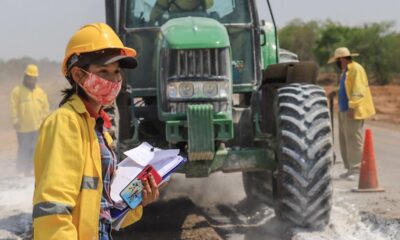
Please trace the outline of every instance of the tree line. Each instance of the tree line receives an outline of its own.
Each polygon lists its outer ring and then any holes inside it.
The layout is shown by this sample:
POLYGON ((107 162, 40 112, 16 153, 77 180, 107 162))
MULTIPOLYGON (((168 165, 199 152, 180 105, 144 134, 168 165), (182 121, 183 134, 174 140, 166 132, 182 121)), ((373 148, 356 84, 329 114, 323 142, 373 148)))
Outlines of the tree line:
POLYGON ((394 79, 400 75, 400 38, 400 34, 394 30, 394 22, 386 22, 366 24, 361 26, 346 26, 329 20, 323 21, 313 21, 305 22, 299 19, 295 19, 279 30, 278 34, 280 42, 280 47, 296 53, 301 61, 316 61, 320 66, 321 72, 329 72, 334 71, 334 65, 328 66, 327 61, 337 47, 347 46, 351 52, 356 52, 361 55, 354 59, 363 65, 368 73, 371 82, 380 85, 391 83, 394 79))

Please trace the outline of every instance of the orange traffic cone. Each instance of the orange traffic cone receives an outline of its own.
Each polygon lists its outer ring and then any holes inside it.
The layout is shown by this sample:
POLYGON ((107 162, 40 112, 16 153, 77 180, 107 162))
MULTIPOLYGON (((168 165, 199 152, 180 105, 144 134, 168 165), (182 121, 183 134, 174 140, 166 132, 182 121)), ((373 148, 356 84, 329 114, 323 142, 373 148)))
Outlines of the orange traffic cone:
POLYGON ((365 139, 362 158, 360 175, 359 178, 359 184, 358 189, 353 189, 353 191, 358 192, 382 192, 386 190, 379 188, 378 181, 376 163, 372 137, 372 133, 370 129, 366 129, 365 134, 365 139))

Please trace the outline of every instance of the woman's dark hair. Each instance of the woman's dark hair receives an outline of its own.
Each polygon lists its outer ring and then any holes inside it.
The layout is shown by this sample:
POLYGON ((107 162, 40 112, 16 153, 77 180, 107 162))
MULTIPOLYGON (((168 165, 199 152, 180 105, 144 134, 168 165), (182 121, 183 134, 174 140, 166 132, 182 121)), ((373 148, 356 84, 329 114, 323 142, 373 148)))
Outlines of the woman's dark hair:
MULTIPOLYGON (((66 88, 61 91, 63 96, 63 98, 59 104, 59 108, 60 107, 67 102, 74 93, 75 93, 82 98, 86 100, 89 98, 85 91, 73 80, 71 75, 69 72, 66 78, 71 85, 71 87, 70 88, 66 88)), ((87 64, 83 66, 79 66, 79 63, 75 64, 75 66, 78 66, 87 71, 89 67, 89 64, 87 64)))
POLYGON ((72 80, 70 88, 66 88, 62 90, 61 90, 63 97, 63 98, 59 104, 59 108, 60 107, 67 102, 74 93, 86 100, 89 98, 85 91, 75 82, 72 80))

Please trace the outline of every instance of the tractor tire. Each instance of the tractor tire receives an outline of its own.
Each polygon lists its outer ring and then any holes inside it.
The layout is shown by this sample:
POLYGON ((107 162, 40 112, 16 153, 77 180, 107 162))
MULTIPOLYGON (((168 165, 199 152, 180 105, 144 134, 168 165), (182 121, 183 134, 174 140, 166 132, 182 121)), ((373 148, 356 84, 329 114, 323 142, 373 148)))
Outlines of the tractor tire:
POLYGON ((275 110, 277 133, 277 147, 276 151, 278 162, 277 184, 275 204, 275 213, 278 218, 286 220, 299 227, 321 228, 328 224, 330 216, 332 192, 331 171, 333 156, 333 142, 330 117, 325 91, 321 87, 310 84, 296 84, 287 85, 279 89, 275 102, 275 110))

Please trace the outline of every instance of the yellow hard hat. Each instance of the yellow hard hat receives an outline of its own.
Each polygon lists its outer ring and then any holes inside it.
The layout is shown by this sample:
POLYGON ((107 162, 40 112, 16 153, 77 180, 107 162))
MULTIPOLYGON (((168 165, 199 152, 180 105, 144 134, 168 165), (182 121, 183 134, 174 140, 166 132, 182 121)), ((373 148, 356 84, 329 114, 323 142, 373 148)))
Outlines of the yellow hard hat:
POLYGON ((31 77, 38 77, 39 75, 39 71, 37 66, 33 64, 29 64, 26 68, 25 70, 25 74, 31 77))
POLYGON ((71 57, 76 56, 76 61, 78 61, 79 57, 82 53, 87 53, 96 52, 101 50, 112 49, 119 50, 117 56, 121 56, 116 60, 120 60, 124 58, 130 58, 132 67, 136 67, 137 62, 134 57, 136 56, 136 51, 131 48, 125 47, 122 42, 114 31, 107 24, 103 23, 92 23, 84 26, 73 35, 68 43, 65 51, 65 55, 62 66, 62 71, 65 77, 66 76, 70 67, 75 63, 70 61, 69 61, 71 57))

